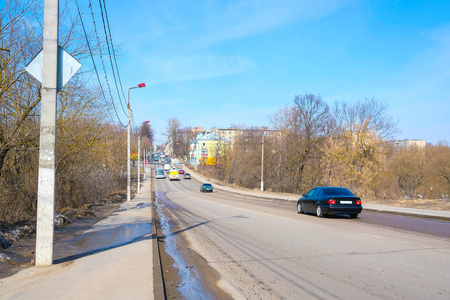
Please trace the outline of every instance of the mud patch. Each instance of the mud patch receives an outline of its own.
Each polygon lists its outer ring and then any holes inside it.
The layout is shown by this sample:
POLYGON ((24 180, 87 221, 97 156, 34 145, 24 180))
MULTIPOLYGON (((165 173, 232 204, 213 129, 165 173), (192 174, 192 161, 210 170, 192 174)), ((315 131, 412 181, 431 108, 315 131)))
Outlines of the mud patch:
MULTIPOLYGON (((60 259, 72 254, 68 248, 66 243, 61 242, 81 235, 89 227, 113 213, 120 205, 120 203, 112 203, 94 207, 95 217, 86 217, 73 219, 71 224, 60 227, 55 227, 54 236, 54 260, 60 259)), ((22 238, 13 244, 10 248, 1 250, 1 252, 12 258, 10 262, 4 262, 0 263, 0 278, 9 277, 22 270, 33 266, 32 261, 34 260, 34 256, 36 243, 36 236, 34 234, 22 238)))
POLYGON ((157 201, 155 204, 157 211, 156 221, 158 240, 160 251, 161 261, 166 290, 167 299, 233 299, 217 286, 221 276, 215 270, 208 265, 206 260, 195 252, 190 246, 183 233, 186 228, 181 228, 176 226, 169 220, 175 217, 164 203, 170 202, 163 193, 157 193, 157 201))

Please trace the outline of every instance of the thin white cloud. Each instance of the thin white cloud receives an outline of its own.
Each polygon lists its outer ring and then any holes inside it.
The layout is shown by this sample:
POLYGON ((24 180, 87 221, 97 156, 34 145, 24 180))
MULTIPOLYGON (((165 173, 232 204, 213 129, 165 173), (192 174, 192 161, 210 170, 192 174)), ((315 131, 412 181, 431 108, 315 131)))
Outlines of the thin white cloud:
POLYGON ((225 2, 205 2, 198 5, 198 9, 192 11, 193 15, 183 10, 192 10, 192 4, 175 4, 169 9, 170 5, 158 5, 158 9, 164 17, 160 19, 150 18, 148 30, 128 38, 129 42, 125 43, 127 51, 140 59, 129 64, 126 69, 134 71, 138 70, 146 72, 154 83, 170 82, 213 78, 241 73, 256 68, 256 64, 251 58, 235 55, 228 56, 198 53, 200 49, 204 49, 217 43, 239 39, 273 30, 280 26, 294 22, 322 17, 355 0, 280 0, 276 1, 268 0, 236 0, 225 2), (154 56, 147 59, 149 50, 154 56))
POLYGON ((354 0, 280 0, 276 1, 268 0, 258 0, 260 1, 248 0, 244 1, 240 0, 230 2, 224 10, 210 12, 209 15, 202 24, 203 25, 199 30, 197 39, 192 41, 191 46, 196 47, 204 47, 219 42, 247 37, 253 35, 268 32, 278 27, 289 23, 319 18, 327 15, 346 5, 354 0))
POLYGON ((221 56, 210 54, 199 54, 197 55, 190 55, 148 60, 142 65, 147 71, 153 83, 159 83, 181 81, 205 79, 220 77, 244 72, 255 68, 256 66, 250 59, 240 56, 221 56))

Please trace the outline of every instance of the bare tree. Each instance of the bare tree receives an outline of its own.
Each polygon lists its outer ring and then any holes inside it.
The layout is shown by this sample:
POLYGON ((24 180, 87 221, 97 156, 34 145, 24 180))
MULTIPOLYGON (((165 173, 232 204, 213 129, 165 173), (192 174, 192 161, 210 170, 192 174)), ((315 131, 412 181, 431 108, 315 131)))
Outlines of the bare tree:
POLYGON ((415 195, 422 184, 426 180, 425 173, 425 157, 424 152, 416 148, 412 148, 408 149, 402 149, 396 152, 394 157, 394 161, 391 167, 393 172, 397 179, 398 185, 405 196, 412 197, 415 195))
POLYGON ((0 177, 10 168, 4 165, 9 152, 15 148, 34 147, 38 134, 36 127, 37 121, 29 115, 39 115, 40 92, 39 86, 30 76, 26 75, 24 68, 26 64, 40 48, 40 42, 30 30, 31 23, 28 17, 39 12, 39 8, 35 1, 9 0, 0 9, 0 70, 1 74, 0 87, 0 177))
POLYGON ((142 139, 148 143, 149 149, 151 145, 153 145, 154 132, 152 128, 150 123, 144 123, 140 128, 140 135, 142 139))
POLYGON ((181 128, 181 124, 178 119, 174 118, 170 118, 166 121, 168 122, 166 129, 165 135, 167 136, 169 141, 168 142, 172 147, 172 151, 175 156, 178 156, 179 154, 181 138, 180 134, 181 128))
POLYGON ((441 193, 450 194, 450 147, 445 143, 442 142, 435 146, 428 145, 426 149, 427 161, 430 164, 429 171, 437 178, 435 179, 441 183, 439 184, 436 181, 436 185, 441 185, 443 186, 441 193))
MULTIPOLYGON (((40 100, 40 83, 25 72, 24 68, 42 47, 43 12, 42 1, 32 0, 6 0, 0 7, 0 193, 0 220, 15 221, 22 218, 31 219, 35 216, 37 185, 40 100)), ((122 182, 123 166, 117 165, 118 161, 126 162, 125 147, 118 147, 125 139, 121 137, 121 133, 105 122, 105 108, 100 101, 97 87, 90 85, 83 74, 77 74, 58 95, 57 157, 56 206, 57 210, 70 206, 79 206, 85 203, 98 200, 101 196, 119 187, 122 182), (114 141, 115 145, 111 145, 108 141, 114 141)), ((60 15, 60 42, 67 51, 79 59, 87 56, 86 42, 79 26, 79 16, 70 13, 69 5, 66 0, 60 15)))
POLYGON ((186 157, 189 153, 189 147, 191 139, 195 138, 195 134, 190 127, 183 127, 178 119, 174 118, 170 118, 167 125, 165 134, 168 138, 169 142, 167 142, 171 145, 173 154, 178 157, 182 158, 186 157))
POLYGON ((285 171, 280 174, 280 178, 284 178, 286 184, 282 188, 283 191, 296 192, 310 188, 317 181, 307 176, 312 173, 305 172, 305 168, 309 168, 315 159, 320 156, 320 146, 330 127, 331 117, 328 105, 323 101, 321 97, 311 94, 306 94, 302 96, 295 96, 293 107, 285 107, 272 117, 272 123, 276 129, 282 132, 282 137, 278 142, 277 152, 280 159, 280 168, 285 171))
POLYGON ((233 145, 231 152, 230 170, 229 181, 242 186, 250 188, 256 188, 260 182, 261 158, 261 131, 255 127, 250 127, 248 128, 240 128, 240 133, 237 137, 233 145))
POLYGON ((387 138, 391 136, 396 130, 395 124, 387 113, 387 105, 378 102, 372 99, 350 105, 343 101, 336 103, 333 111, 334 125, 332 129, 332 133, 323 148, 325 168, 324 179, 327 184, 332 185, 337 185, 349 187, 361 195, 368 195, 373 194, 373 187, 378 173, 386 169, 386 148, 387 138))

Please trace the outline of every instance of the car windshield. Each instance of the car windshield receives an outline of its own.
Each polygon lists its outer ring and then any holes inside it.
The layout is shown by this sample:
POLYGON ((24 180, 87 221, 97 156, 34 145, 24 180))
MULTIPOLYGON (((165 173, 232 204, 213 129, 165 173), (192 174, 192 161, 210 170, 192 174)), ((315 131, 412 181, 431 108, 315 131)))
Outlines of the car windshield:
POLYGON ((204 187, 211 187, 213 185, 209 184, 203 184, 204 187))
POLYGON ((335 187, 337 188, 324 188, 323 191, 324 195, 331 196, 354 196, 354 194, 347 189, 345 188, 341 188, 335 187))

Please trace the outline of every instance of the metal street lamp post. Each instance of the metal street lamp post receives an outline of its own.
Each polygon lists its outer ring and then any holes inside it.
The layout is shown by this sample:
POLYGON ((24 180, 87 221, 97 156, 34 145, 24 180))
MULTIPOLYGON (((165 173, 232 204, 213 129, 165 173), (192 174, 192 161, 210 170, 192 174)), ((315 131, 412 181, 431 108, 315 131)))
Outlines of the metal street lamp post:
POLYGON ((131 157, 130 142, 131 138, 130 119, 130 90, 133 89, 146 87, 145 83, 141 83, 136 86, 132 87, 128 89, 128 102, 127 106, 128 112, 128 124, 127 128, 128 132, 127 151, 127 201, 131 201, 131 157))
POLYGON ((266 134, 266 132, 264 130, 262 137, 262 150, 261 167, 261 191, 264 191, 264 137, 266 134))
MULTIPOLYGON (((138 173, 137 190, 138 195, 140 192, 140 160, 141 162, 140 147, 141 135, 140 133, 141 129, 141 125, 151 122, 149 121, 144 121, 146 122, 142 122, 139 126, 138 143, 138 173)), ((145 166, 144 167, 145 169, 145 166)), ((145 173, 145 170, 144 171, 145 173)))

